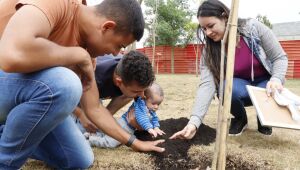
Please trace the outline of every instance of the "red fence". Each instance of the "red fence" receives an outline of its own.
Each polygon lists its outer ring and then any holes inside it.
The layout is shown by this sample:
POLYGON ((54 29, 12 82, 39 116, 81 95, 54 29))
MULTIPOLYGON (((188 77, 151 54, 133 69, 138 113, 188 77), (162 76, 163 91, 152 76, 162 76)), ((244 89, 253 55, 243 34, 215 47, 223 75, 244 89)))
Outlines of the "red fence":
MULTIPOLYGON (((174 47, 174 73, 187 73, 194 74, 197 72, 199 64, 201 53, 200 45, 193 44, 189 44, 184 48, 178 47, 174 47)), ((153 51, 152 47, 147 47, 137 50, 144 52, 154 63, 154 70, 158 73, 172 73, 172 67, 171 58, 172 48, 169 46, 156 46, 155 51, 154 61, 153 60, 153 51)))
MULTIPOLYGON (((188 44, 185 48, 177 47, 174 48, 174 74, 179 73, 196 74, 198 70, 199 63, 201 55, 201 46, 194 44, 188 44)), ((300 40, 292 40, 290 41, 280 41, 283 48, 288 55, 289 63, 287 74, 287 78, 300 78, 300 40)), ((171 56, 172 48, 169 46, 156 46, 155 50, 154 65, 154 69, 156 73, 172 73, 172 69, 171 56)), ((153 51, 152 47, 146 47, 138 50, 145 53, 150 58, 151 62, 153 58, 153 51)))
POLYGON ((291 40, 289 41, 282 41, 280 42, 283 48, 287 54, 288 55, 289 63, 287 74, 287 78, 300 78, 300 40, 291 40))

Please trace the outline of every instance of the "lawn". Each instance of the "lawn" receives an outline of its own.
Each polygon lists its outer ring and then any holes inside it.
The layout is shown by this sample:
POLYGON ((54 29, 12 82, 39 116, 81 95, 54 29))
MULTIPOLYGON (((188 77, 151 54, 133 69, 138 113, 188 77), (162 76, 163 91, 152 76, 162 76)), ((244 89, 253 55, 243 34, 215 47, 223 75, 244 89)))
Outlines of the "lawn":
MULTIPOLYGON (((161 154, 153 153, 138 153, 124 146, 114 149, 104 149, 94 148, 95 160, 93 166, 89 169, 205 169, 211 164, 215 143, 217 112, 218 100, 213 100, 203 124, 199 129, 194 139, 189 141, 180 140, 172 141, 168 140, 162 145, 166 148, 166 152, 161 154)), ((256 113, 253 107, 247 107, 248 123, 248 128, 241 136, 235 137, 228 137, 227 144, 227 169, 300 169, 300 157, 299 153, 300 143, 300 131, 287 129, 273 128, 273 132, 272 136, 264 136, 257 132, 256 113)), ((165 138, 168 138, 174 132, 183 128, 187 121, 192 107, 199 82, 199 78, 194 75, 166 75, 157 75, 157 82, 162 86, 165 92, 165 99, 162 104, 158 113, 161 120, 161 128, 167 132, 165 138)), ((29 160, 23 168, 23 170, 40 169, 50 169, 39 161, 29 160)), ((286 87, 300 96, 300 80, 287 80, 286 87)), ((128 108, 124 107, 116 116, 120 116, 128 108)), ((138 134, 142 139, 148 139, 144 134, 138 134)))

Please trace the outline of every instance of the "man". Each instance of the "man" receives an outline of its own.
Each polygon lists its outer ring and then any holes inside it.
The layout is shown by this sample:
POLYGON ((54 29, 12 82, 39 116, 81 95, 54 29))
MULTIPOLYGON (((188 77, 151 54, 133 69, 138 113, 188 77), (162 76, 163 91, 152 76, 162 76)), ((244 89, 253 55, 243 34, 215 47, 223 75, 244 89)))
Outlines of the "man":
MULTIPOLYGON (((164 151, 155 145, 163 141, 147 142, 136 140, 120 127, 106 108, 100 105, 91 59, 97 56, 111 53, 116 55, 121 48, 141 38, 143 34, 144 22, 140 6, 135 0, 105 0, 97 6, 89 7, 82 4, 77 0, 0 0, 0 69, 0 87, 1 91, 0 96, 0 169, 19 169, 26 161, 30 157, 44 161, 51 166, 58 169, 83 169, 89 167, 93 161, 93 152, 76 126, 70 115, 77 105, 79 100, 84 111, 97 127, 121 142, 131 146, 134 150, 147 151, 164 151), (78 74, 80 78, 72 71, 67 68, 71 68, 78 74), (82 85, 84 90, 82 95, 82 85)), ((142 86, 136 88, 142 90, 142 86)))
MULTIPOLYGON (((107 99, 111 99, 107 107, 111 114, 114 114, 121 108, 129 102, 135 97, 140 96, 144 96, 144 90, 140 91, 135 86, 145 89, 152 84, 155 79, 151 64, 148 58, 143 54, 137 51, 131 51, 123 56, 120 55, 115 57, 111 55, 107 55, 103 56, 97 58, 97 63, 95 73, 96 80, 100 99, 103 100, 107 99)), ((84 132, 86 131, 94 133, 97 131, 97 127, 88 119, 80 108, 76 108, 74 113, 80 121, 81 125, 79 124, 80 129, 84 132), (81 124, 83 127, 82 129, 81 124)))

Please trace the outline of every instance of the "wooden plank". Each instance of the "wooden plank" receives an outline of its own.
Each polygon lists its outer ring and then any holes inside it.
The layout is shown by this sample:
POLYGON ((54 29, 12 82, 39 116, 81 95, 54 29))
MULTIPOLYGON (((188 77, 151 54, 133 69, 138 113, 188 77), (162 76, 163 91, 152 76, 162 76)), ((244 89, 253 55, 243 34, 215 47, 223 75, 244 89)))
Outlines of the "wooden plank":
POLYGON ((261 88, 247 85, 247 89, 253 104, 256 109, 257 113, 258 116, 260 121, 263 126, 267 126, 283 128, 296 129, 300 130, 300 122, 297 122, 293 120, 290 112, 286 107, 279 106, 272 97, 267 96, 265 88, 261 88))

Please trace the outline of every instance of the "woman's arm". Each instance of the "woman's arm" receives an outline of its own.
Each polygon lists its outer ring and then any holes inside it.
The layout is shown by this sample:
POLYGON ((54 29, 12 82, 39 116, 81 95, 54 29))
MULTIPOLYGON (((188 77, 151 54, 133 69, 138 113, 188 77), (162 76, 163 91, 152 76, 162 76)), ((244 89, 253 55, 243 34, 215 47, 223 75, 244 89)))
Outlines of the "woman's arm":
POLYGON ((288 65, 288 60, 287 56, 279 42, 274 34, 271 29, 266 26, 260 22, 258 21, 254 21, 253 23, 258 33, 259 37, 260 38, 262 47, 265 53, 267 58, 268 58, 272 65, 271 71, 272 73, 271 82, 272 80, 276 81, 280 81, 282 85, 283 84, 285 80, 285 76, 287 71, 288 65))
POLYGON ((192 112, 190 119, 188 123, 182 130, 175 133, 169 138, 172 139, 189 139, 193 138, 196 133, 197 130, 201 124, 204 117, 207 112, 211 102, 213 98, 216 91, 216 87, 214 81, 213 76, 211 72, 205 64, 204 61, 203 57, 202 57, 200 65, 201 74, 200 75, 200 84, 197 93, 192 112))

